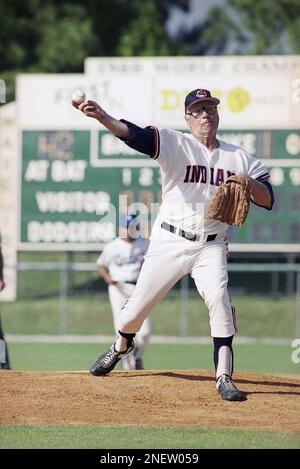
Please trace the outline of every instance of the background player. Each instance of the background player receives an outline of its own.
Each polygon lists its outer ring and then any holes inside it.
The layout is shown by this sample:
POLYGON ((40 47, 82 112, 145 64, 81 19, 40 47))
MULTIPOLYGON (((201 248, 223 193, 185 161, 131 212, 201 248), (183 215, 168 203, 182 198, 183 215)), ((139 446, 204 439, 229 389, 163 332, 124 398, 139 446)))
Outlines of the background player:
MULTIPOLYGON (((0 369, 4 369, 9 370, 10 368, 9 358, 8 353, 7 345, 5 341, 1 323, 1 315, 0 318, 0 341, 2 341, 0 346, 4 344, 5 352, 5 361, 1 362, 0 360, 0 369)), ((5 285, 3 272, 4 268, 4 264, 1 246, 1 232, 0 235, 0 293, 5 287, 5 285)))
POLYGON ((270 210, 273 204, 273 192, 268 180, 269 174, 264 165, 241 148, 216 138, 219 121, 217 105, 221 102, 206 89, 195 89, 185 97, 185 120, 192 133, 184 133, 167 129, 158 129, 154 127, 143 129, 123 119, 118 120, 109 115, 95 101, 87 101, 79 105, 73 103, 74 107, 79 108, 85 115, 96 119, 110 131, 131 147, 154 158, 160 166, 162 178, 162 202, 159 213, 152 229, 149 248, 133 294, 120 313, 119 333, 114 344, 98 358, 89 371, 95 375, 103 375, 109 373, 120 359, 134 349, 134 336, 152 310, 183 275, 190 274, 193 278, 199 293, 204 299, 209 311, 211 334, 213 339, 216 380, 216 388, 224 400, 243 400, 243 394, 237 389, 232 380, 233 366, 233 354, 232 345, 235 329, 233 314, 227 289, 228 280, 226 250, 226 232, 229 225, 206 217, 209 206, 220 184, 231 175, 240 175, 248 178, 251 189, 251 198, 254 203, 270 210))
MULTIPOLYGON (((118 330, 118 323, 120 312, 128 299, 133 293, 142 264, 144 260, 144 256, 149 244, 148 240, 139 236, 136 236, 139 231, 139 223, 136 215, 122 215, 120 222, 120 237, 108 243, 103 250, 97 261, 100 275, 104 279, 108 286, 109 297, 113 315, 113 322, 116 334, 118 330)), ((121 361, 123 369, 127 370, 132 369, 143 369, 142 355, 147 344, 148 344, 151 332, 151 322, 150 318, 146 318, 135 339, 136 345, 133 354, 127 355, 121 361)))

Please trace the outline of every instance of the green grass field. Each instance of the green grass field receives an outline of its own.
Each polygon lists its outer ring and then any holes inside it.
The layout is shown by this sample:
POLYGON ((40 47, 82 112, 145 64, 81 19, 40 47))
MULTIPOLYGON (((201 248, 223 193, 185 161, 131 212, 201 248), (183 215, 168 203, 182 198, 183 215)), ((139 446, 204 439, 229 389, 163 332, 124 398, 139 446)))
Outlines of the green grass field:
MULTIPOLYGON (((297 306, 294 298, 273 299, 266 297, 246 297, 239 296, 231 298, 237 309, 239 335, 251 337, 281 337, 292 338, 295 334, 296 312, 297 306)), ((5 303, 0 305, 5 333, 16 334, 57 334, 59 330, 59 303, 58 298, 45 297, 47 298, 35 298, 21 299, 13 303, 5 303)), ((111 309, 106 295, 86 297, 88 296, 77 297, 71 296, 67 304, 67 321, 66 334, 113 334, 111 309)), ((180 298, 169 296, 155 308, 152 314, 153 324, 153 335, 180 335, 180 321, 181 309, 180 298)), ((196 336, 206 336, 210 335, 207 309, 200 297, 190 297, 187 304, 188 320, 187 335, 196 336)))
POLYGON ((107 449, 146 449, 158 449, 165 448, 172 449, 176 448, 181 449, 189 448, 194 449, 214 448, 221 449, 248 449, 256 448, 264 449, 268 448, 295 449, 300 447, 300 436, 294 433, 286 434, 255 430, 190 429, 156 428, 108 427, 104 428, 98 427, 66 427, 58 426, 40 427, 18 426, 1 426, 0 448, 46 448, 107 449))
MULTIPOLYGON (((110 344, 81 344, 59 343, 10 343, 9 348, 12 369, 27 370, 88 370, 91 364, 110 344)), ((252 371, 261 373, 284 374, 300 375, 300 364, 294 364, 291 359, 291 355, 294 349, 287 345, 276 345, 254 344, 252 345, 238 345, 234 346, 235 358, 235 369, 245 371, 252 371)), ((146 369, 213 369, 212 350, 212 345, 196 345, 150 344, 145 352, 144 361, 146 369)))
MULTIPOLYGON (((2 316, 4 331, 11 334, 56 334, 60 332, 59 320, 61 304, 59 296, 59 272, 55 270, 48 271, 18 271, 18 297, 15 302, 0 303, 0 311, 2 316)), ((65 303, 67 316, 65 333, 72 334, 113 334, 111 309, 109 304, 106 285, 100 279, 95 266, 95 271, 85 272, 68 272, 68 298, 65 303)), ((229 280, 229 291, 238 314, 239 335, 253 337, 283 337, 290 338, 295 337, 296 314, 299 309, 294 296, 286 297, 278 295, 274 298, 261 295, 234 295, 230 290, 231 283, 229 280)), ((182 306, 179 296, 178 286, 156 307, 152 314, 153 322, 153 335, 180 335, 180 324, 182 320, 182 306)), ((185 301, 184 307, 187 312, 187 324, 186 335, 197 336, 206 336, 210 335, 207 309, 203 301, 198 295, 192 281, 189 299, 185 301)), ((79 253, 24 252, 18 254, 18 260, 25 262, 86 262, 95 263, 98 253, 79 253)), ((244 281, 249 286, 253 281, 256 286, 256 291, 260 291, 259 287, 264 286, 264 291, 270 291, 270 287, 265 283, 266 279, 260 278, 258 273, 254 278, 232 273, 230 277, 235 285, 241 287, 244 281)))

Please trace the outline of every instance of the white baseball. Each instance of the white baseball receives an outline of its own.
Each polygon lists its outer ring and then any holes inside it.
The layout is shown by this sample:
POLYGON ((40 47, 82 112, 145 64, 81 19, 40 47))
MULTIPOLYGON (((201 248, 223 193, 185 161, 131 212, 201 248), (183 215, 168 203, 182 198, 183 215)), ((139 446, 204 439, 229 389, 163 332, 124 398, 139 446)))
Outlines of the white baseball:
POLYGON ((72 95, 72 102, 73 100, 76 104, 80 104, 83 103, 86 99, 86 95, 84 91, 79 89, 75 91, 74 92, 72 95))

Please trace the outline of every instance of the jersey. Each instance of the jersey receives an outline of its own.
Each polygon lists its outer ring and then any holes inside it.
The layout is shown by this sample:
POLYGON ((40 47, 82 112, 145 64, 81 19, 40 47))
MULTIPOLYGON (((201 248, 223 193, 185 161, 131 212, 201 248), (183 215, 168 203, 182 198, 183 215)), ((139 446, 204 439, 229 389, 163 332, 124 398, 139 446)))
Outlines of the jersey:
POLYGON ((129 127, 129 137, 122 140, 131 147, 148 154, 158 162, 161 171, 162 189, 162 201, 159 212, 159 220, 178 227, 187 232, 193 233, 218 234, 225 233, 229 225, 213 219, 206 219, 207 211, 221 183, 226 181, 229 176, 234 175, 249 176, 266 184, 270 193, 273 204, 273 194, 271 185, 267 183, 270 174, 263 163, 238 146, 219 140, 220 147, 211 152, 191 134, 164 128, 160 129, 153 127, 142 129, 127 121, 123 120, 129 127))
POLYGON ((96 261, 98 266, 105 267, 114 281, 122 283, 131 282, 136 282, 144 259, 144 255, 150 242, 144 238, 138 238, 130 242, 120 238, 116 238, 116 239, 108 243, 104 248, 101 254, 96 261))
POLYGON ((163 128, 159 133, 159 147, 156 158, 161 168, 162 180, 162 204, 160 208, 161 217, 167 222, 179 227, 188 232, 203 232, 209 234, 226 232, 228 225, 215 220, 207 219, 206 214, 220 184, 232 175, 238 175, 249 176, 254 179, 270 177, 268 171, 263 164, 240 147, 219 140, 220 147, 211 152, 191 134, 179 132, 163 128))

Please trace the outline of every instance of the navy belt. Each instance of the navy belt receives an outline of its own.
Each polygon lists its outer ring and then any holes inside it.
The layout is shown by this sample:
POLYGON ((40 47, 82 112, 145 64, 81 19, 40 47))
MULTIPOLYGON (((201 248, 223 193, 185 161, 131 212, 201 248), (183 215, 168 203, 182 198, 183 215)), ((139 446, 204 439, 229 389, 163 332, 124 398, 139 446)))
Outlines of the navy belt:
MULTIPOLYGON (((193 241, 199 241, 203 238, 202 237, 198 235, 189 233, 181 229, 169 224, 165 222, 162 222, 161 227, 162 228, 170 232, 178 235, 188 240, 193 241)), ((203 239, 203 242, 207 242, 215 240, 217 236, 217 234, 212 234, 203 239)))

